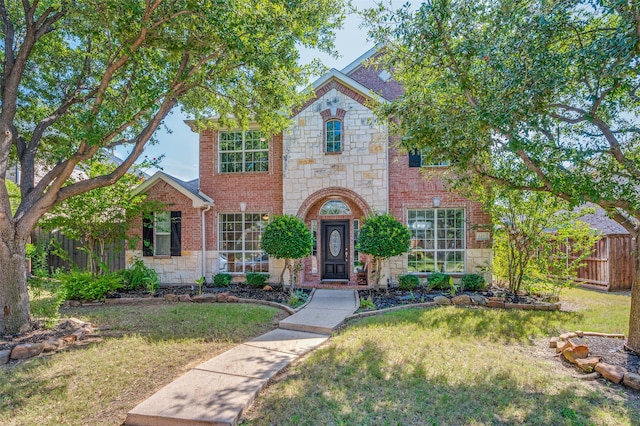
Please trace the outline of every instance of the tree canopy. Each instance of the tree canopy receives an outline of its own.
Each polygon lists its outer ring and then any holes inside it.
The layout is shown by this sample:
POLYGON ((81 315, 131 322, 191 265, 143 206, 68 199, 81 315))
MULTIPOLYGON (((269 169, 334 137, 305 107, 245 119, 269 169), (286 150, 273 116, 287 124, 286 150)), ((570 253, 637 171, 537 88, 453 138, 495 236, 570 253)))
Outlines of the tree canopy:
MULTIPOLYGON (((405 92, 397 101, 380 107, 381 116, 395 116, 396 129, 402 136, 405 147, 427 147, 434 157, 450 159, 459 176, 477 176, 485 180, 517 189, 549 192, 575 205, 590 201, 601 206, 637 239, 640 214, 640 148, 639 103, 640 4, 639 0, 625 1, 571 0, 567 1, 535 0, 464 1, 430 0, 414 11, 408 6, 394 12, 380 8, 367 11, 373 34, 387 45, 386 65, 404 86, 405 92)), ((640 284, 635 281, 628 346, 640 352, 640 284)))
POLYGON ((373 256, 375 263, 374 276, 373 280, 376 286, 379 286, 381 261, 385 259, 403 254, 409 251, 411 239, 411 234, 408 228, 400 222, 392 214, 376 214, 366 218, 359 232, 357 247, 360 252, 373 256))
POLYGON ((331 50, 334 30, 341 25, 345 6, 340 0, 263 1, 253 2, 234 0, 161 0, 83 1, 35 0, 11 1, 1 0, 0 5, 0 57, 2 77, 0 84, 0 179, 4 179, 11 161, 19 162, 21 171, 20 186, 22 198, 15 215, 11 214, 5 185, 0 185, 0 303, 4 314, 0 319, 0 332, 12 333, 26 327, 29 322, 24 256, 25 241, 40 217, 61 201, 96 188, 112 184, 129 170, 173 107, 179 107, 197 119, 215 114, 221 117, 223 123, 246 126, 249 120, 256 120, 265 131, 280 130, 287 124, 287 110, 302 100, 296 89, 305 84, 314 67, 299 65, 299 46, 314 47, 327 51, 331 50), (68 184, 68 180, 77 164, 89 160, 103 149, 124 145, 130 153, 118 167, 108 173, 68 184))

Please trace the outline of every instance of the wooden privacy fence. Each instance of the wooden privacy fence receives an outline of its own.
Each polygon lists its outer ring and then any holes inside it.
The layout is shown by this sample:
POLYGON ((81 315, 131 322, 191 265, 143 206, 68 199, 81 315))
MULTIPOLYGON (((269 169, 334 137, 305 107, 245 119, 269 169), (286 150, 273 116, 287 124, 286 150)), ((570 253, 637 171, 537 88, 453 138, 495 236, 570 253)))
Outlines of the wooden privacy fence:
MULTIPOLYGON (((59 247, 67 253, 69 259, 63 259, 50 250, 47 257, 48 266, 50 271, 54 271, 58 269, 68 270, 74 266, 82 270, 89 270, 88 254, 80 248, 82 244, 65 236, 61 233, 57 231, 51 232, 46 232, 40 229, 38 229, 32 232, 32 242, 35 244, 47 244, 51 239, 56 240, 59 247)), ((125 268, 125 240, 115 244, 106 249, 107 253, 107 266, 110 272, 116 271, 125 268)))
POLYGON ((596 243, 592 254, 584 261, 584 265, 577 271, 577 279, 582 286, 594 288, 609 291, 631 289, 635 273, 635 264, 633 255, 634 243, 630 235, 606 235, 596 243))

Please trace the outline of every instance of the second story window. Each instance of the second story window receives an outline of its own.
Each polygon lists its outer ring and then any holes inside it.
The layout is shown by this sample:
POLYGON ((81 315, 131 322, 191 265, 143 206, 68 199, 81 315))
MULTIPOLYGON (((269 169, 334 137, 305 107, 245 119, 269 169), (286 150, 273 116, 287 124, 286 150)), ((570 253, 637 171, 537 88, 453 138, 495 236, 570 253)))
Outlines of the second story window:
POLYGON ((342 151, 342 121, 334 119, 335 120, 330 120, 325 123, 325 152, 330 153, 337 153, 342 151))
POLYGON ((268 164, 269 142, 262 132, 255 130, 248 131, 221 131, 218 138, 219 148, 219 173, 264 172, 268 171, 268 164))
POLYGON ((450 165, 450 161, 441 159, 428 160, 429 156, 429 152, 426 148, 420 149, 415 148, 409 151, 409 167, 446 167, 450 165))

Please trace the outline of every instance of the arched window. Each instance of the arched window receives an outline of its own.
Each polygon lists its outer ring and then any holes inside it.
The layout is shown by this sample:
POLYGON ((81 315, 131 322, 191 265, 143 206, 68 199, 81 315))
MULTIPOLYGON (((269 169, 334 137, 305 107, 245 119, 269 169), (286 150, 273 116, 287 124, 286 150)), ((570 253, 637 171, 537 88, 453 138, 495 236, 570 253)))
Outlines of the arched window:
POLYGON ((347 204, 342 201, 338 200, 330 200, 323 205, 320 210, 320 215, 347 215, 351 214, 351 211, 347 204))
POLYGON ((342 121, 337 119, 332 119, 325 122, 325 151, 328 153, 336 153, 342 151, 342 121))

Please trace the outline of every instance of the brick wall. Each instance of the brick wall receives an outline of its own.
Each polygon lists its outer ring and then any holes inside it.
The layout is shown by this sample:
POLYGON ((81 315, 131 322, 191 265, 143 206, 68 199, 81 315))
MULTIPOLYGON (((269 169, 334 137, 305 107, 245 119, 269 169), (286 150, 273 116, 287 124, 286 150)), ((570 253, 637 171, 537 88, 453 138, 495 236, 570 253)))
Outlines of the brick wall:
POLYGON ((154 185, 146 190, 147 200, 165 203, 165 210, 172 211, 181 211, 181 256, 142 256, 142 218, 136 218, 128 233, 129 237, 134 238, 137 242, 135 249, 126 251, 125 259, 129 266, 135 258, 141 258, 145 265, 156 270, 159 274, 160 282, 164 284, 193 284, 196 278, 201 277, 201 228, 200 209, 192 207, 192 200, 164 181, 159 181, 154 185))
POLYGON ((282 134, 272 135, 269 147, 269 164, 267 172, 232 173, 219 173, 218 168, 218 130, 205 130, 200 135, 200 166, 199 175, 201 191, 206 194, 214 200, 214 207, 206 213, 207 229, 207 251, 218 251, 218 217, 220 213, 237 213, 241 211, 240 203, 246 203, 246 212, 277 214, 281 214, 283 202, 282 181, 282 134))

